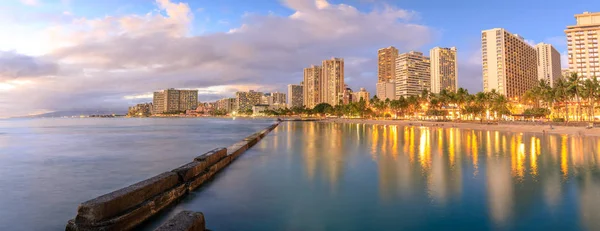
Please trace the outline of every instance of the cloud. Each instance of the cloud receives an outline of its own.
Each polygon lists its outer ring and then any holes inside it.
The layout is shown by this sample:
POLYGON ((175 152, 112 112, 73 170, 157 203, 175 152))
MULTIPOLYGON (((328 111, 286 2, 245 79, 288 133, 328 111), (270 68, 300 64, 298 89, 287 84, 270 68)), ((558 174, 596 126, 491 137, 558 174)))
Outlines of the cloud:
POLYGON ((14 52, 10 52, 0 51, 0 82, 3 80, 13 80, 19 78, 30 78, 44 76, 48 76, 57 74, 58 68, 57 64, 39 57, 34 57, 18 54, 14 52))
POLYGON ((36 6, 39 5, 39 2, 36 0, 20 0, 21 2, 22 3, 26 5, 32 6, 36 6))
MULTIPOLYGON (((243 17, 240 26, 229 31, 202 35, 190 35, 194 13, 187 4, 161 0, 156 0, 157 10, 144 15, 108 16, 101 18, 78 18, 69 23, 48 28, 45 33, 58 44, 44 58, 60 65, 60 73, 52 78, 35 78, 36 97, 20 100, 13 105, 0 104, 0 108, 26 105, 31 110, 61 110, 77 108, 125 108, 134 101, 149 99, 132 97, 167 88, 225 89, 230 92, 220 91, 206 91, 200 96, 206 100, 233 96, 233 92, 244 87, 262 91, 284 91, 287 84, 301 82, 303 68, 334 56, 346 58, 346 82, 354 88, 364 87, 374 89, 376 78, 376 52, 378 48, 394 45, 402 51, 417 49, 431 41, 433 31, 426 26, 413 22, 417 13, 385 5, 370 12, 362 12, 350 5, 330 3, 324 0, 286 0, 282 2, 295 13, 286 16, 249 14, 243 17)), ((0 97, 21 98, 34 88, 30 86, 19 86, 9 91, 0 91, 0 97)))

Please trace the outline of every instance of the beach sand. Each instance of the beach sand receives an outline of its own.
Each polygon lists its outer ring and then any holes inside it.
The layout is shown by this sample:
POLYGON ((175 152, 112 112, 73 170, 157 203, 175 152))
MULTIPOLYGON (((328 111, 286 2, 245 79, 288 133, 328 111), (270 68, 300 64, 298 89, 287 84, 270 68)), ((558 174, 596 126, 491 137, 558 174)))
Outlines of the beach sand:
POLYGON ((497 131, 520 132, 555 134, 582 136, 591 136, 600 137, 600 128, 587 129, 583 127, 553 126, 552 130, 549 125, 517 125, 501 124, 497 125, 493 124, 463 123, 449 122, 434 122, 416 121, 394 120, 382 120, 360 119, 350 119, 330 118, 322 121, 326 122, 362 124, 385 125, 416 126, 454 128, 497 131))

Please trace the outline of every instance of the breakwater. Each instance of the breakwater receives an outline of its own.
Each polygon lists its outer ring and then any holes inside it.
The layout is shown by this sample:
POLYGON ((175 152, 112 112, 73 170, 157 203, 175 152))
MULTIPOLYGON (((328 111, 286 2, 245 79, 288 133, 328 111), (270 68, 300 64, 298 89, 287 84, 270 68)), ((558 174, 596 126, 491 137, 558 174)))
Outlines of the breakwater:
POLYGON ((195 158, 190 162, 169 172, 165 172, 153 177, 82 203, 78 208, 76 217, 67 223, 66 230, 72 231, 121 230, 130 230, 147 220, 200 186, 254 145, 279 125, 279 121, 245 138, 241 141, 227 147, 214 149, 195 158))

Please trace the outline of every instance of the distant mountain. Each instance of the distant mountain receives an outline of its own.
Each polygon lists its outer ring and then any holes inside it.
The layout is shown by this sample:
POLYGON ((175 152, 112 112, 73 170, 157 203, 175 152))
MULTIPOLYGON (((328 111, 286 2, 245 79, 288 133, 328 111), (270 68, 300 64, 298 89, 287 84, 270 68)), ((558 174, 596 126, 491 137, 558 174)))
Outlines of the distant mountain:
POLYGON ((75 117, 79 116, 102 115, 110 115, 114 114, 119 115, 123 115, 127 114, 127 110, 74 110, 70 111, 58 111, 40 114, 34 115, 23 116, 13 117, 11 118, 43 118, 64 117, 75 117))

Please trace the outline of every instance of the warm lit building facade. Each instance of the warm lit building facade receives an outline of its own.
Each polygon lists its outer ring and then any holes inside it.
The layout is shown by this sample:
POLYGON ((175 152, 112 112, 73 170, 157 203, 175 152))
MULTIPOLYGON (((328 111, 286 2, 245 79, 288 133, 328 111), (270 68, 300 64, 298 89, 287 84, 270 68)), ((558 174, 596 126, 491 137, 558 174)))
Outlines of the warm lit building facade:
POLYGON ((348 104, 353 102, 353 98, 354 96, 353 92, 351 88, 346 87, 342 94, 342 103, 344 104, 348 104))
POLYGON ((395 77, 395 67, 396 69, 395 61, 398 56, 398 49, 392 46, 384 48, 378 50, 378 82, 385 82, 394 81, 395 77))
POLYGON ((520 36, 509 32, 501 28, 493 29, 482 31, 482 54, 483 76, 483 87, 484 91, 488 92, 494 89, 499 93, 510 98, 520 97, 528 90, 534 87, 537 83, 538 78, 537 63, 537 52, 536 48, 530 45, 520 36))
POLYGON ((458 72, 457 55, 457 51, 456 47, 446 48, 436 47, 430 50, 430 65, 431 87, 431 93, 440 93, 441 90, 446 90, 452 92, 456 92, 458 84, 458 72))
POLYGON ((236 98, 226 98, 216 101, 216 108, 227 113, 232 113, 230 112, 236 111, 236 98))
POLYGON ((303 88, 304 88, 302 84, 301 85, 289 84, 288 87, 288 95, 287 104, 289 108, 297 107, 301 107, 304 105, 303 98, 303 88))
POLYGON ((600 77, 600 59, 598 50, 600 45, 598 38, 600 34, 600 12, 591 13, 589 12, 585 12, 582 14, 576 14, 575 17, 577 22, 576 25, 568 26, 565 32, 567 37, 569 68, 571 72, 576 73, 585 79, 592 77, 600 77))
POLYGON ((178 90, 172 88, 153 93, 153 114, 183 112, 187 110, 195 110, 198 105, 198 90, 178 90))
POLYGON ((368 106, 370 98, 370 93, 364 88, 360 88, 360 90, 356 92, 353 93, 353 102, 360 102, 361 98, 363 100, 367 103, 368 106))
POLYGON ((252 110, 252 107, 261 103, 261 98, 262 100, 263 93, 251 90, 247 92, 236 92, 236 110, 239 112, 247 111, 248 110, 252 110))
POLYGON ((321 66, 313 65, 304 69, 304 77, 303 100, 303 104, 308 108, 312 109, 318 104, 322 102, 321 93, 321 76, 322 70, 321 66))
POLYGON ((341 58, 330 58, 332 59, 322 61, 321 86, 320 92, 321 98, 321 103, 327 103, 333 106, 339 104, 340 98, 345 88, 344 77, 344 60, 341 58))
POLYGON ((424 53, 413 51, 401 54, 396 58, 396 77, 395 81, 396 87, 396 98, 403 97, 407 97, 413 95, 420 95, 425 90, 430 91, 431 84, 430 69, 430 59, 422 54, 424 53))
POLYGON ((379 99, 383 100, 387 99, 394 100, 395 98, 395 84, 392 80, 388 82, 378 82, 376 88, 376 94, 379 99))
POLYGON ((538 43, 535 47, 537 51, 538 63, 538 80, 545 80, 552 86, 554 86, 554 82, 562 76, 561 67, 560 53, 550 44, 542 43, 538 43))

